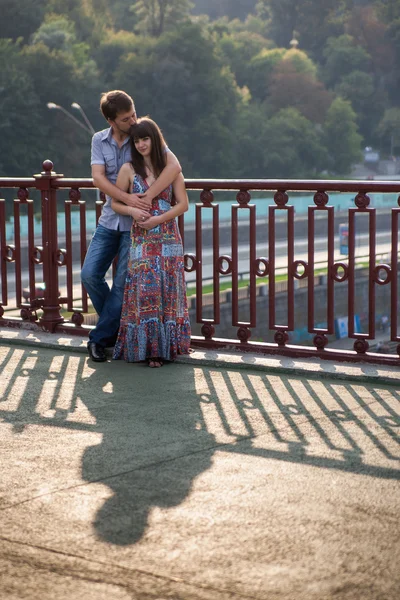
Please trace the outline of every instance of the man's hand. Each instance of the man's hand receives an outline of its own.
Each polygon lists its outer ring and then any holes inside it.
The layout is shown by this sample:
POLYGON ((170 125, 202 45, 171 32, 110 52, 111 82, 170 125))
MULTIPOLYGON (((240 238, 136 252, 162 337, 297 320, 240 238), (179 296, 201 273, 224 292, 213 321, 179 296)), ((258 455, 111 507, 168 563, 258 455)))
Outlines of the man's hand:
POLYGON ((153 198, 153 197, 150 193, 150 188, 144 193, 136 195, 142 200, 143 200, 151 205, 153 198))
POLYGON ((148 198, 142 198, 142 195, 134 194, 130 194, 126 193, 124 197, 124 203, 128 206, 134 208, 138 208, 147 212, 150 212, 152 201, 148 198))

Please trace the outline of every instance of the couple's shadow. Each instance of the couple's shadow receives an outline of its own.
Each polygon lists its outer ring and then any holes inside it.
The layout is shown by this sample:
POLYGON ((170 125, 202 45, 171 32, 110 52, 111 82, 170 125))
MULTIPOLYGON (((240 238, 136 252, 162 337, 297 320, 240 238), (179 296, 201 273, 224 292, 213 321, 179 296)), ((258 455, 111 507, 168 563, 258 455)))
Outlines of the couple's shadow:
POLYGON ((102 441, 97 445, 88 447, 82 458, 82 475, 84 480, 90 482, 100 482, 111 490, 112 494, 105 500, 94 519, 94 526, 97 536, 104 541, 119 545, 134 544, 142 538, 147 529, 151 510, 155 507, 167 508, 177 506, 189 496, 195 478, 211 466, 215 438, 206 431, 195 386, 194 369, 186 365, 166 365, 160 369, 150 369, 143 365, 131 365, 119 360, 100 364, 86 371, 81 380, 81 399, 96 420, 96 429, 102 434, 102 441))

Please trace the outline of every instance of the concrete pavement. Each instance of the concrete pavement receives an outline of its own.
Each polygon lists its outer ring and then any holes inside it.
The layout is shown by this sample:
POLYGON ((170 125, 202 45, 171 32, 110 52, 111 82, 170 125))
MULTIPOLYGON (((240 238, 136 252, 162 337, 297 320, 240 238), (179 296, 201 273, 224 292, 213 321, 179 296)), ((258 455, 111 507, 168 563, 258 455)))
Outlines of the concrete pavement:
POLYGON ((83 340, 28 331, 0 330, 0 598, 7 600, 88 600, 166 600, 262 600, 397 600, 400 596, 399 466, 400 376, 397 368, 200 352, 157 370, 117 361, 97 364, 88 361, 83 340))

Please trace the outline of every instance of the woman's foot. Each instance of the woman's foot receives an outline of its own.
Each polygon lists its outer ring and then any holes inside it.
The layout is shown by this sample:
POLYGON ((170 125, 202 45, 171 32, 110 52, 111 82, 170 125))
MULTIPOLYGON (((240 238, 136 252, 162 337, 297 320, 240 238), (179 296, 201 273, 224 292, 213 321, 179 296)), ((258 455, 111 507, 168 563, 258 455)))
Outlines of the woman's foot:
POLYGON ((148 366, 151 368, 158 368, 162 366, 163 366, 163 362, 160 358, 156 357, 154 358, 149 358, 148 361, 148 366))

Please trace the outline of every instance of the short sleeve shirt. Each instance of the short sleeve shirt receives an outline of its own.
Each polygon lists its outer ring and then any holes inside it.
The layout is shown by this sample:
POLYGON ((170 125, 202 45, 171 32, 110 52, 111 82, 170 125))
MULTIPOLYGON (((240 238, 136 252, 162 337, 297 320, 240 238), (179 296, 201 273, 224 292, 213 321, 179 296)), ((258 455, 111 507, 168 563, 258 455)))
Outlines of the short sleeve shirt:
MULTIPOLYGON (((112 128, 108 128, 94 134, 91 147, 91 165, 104 165, 106 178, 115 185, 120 168, 123 164, 131 161, 131 150, 128 136, 124 141, 120 148, 112 135, 112 128)), ((111 206, 111 197, 106 196, 106 201, 103 207, 99 222, 103 226, 110 229, 125 231, 131 230, 132 218, 128 216, 119 214, 114 211, 111 206)))

